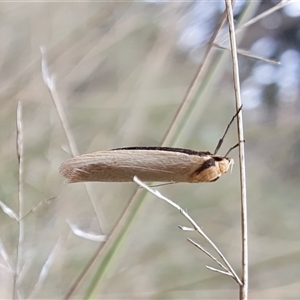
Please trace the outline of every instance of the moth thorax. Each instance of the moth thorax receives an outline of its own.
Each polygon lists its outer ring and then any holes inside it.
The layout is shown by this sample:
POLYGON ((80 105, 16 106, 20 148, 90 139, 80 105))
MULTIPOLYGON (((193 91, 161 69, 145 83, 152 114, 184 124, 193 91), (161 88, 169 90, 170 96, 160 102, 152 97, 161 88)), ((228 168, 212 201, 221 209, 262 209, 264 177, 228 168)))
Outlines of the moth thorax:
POLYGON ((227 172, 230 167, 231 171, 234 163, 234 160, 230 158, 224 157, 222 160, 218 161, 219 170, 221 174, 222 174, 227 172))

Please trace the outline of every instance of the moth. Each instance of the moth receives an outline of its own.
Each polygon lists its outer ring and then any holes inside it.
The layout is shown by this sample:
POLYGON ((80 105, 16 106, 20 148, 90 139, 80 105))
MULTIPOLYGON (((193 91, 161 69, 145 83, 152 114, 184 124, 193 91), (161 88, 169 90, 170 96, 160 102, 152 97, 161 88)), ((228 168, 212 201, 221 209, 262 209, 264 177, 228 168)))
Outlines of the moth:
POLYGON ((234 165, 234 159, 227 157, 231 150, 239 146, 239 143, 229 149, 224 156, 216 155, 231 124, 242 108, 240 108, 230 121, 222 137, 218 143, 214 153, 206 151, 196 151, 188 149, 165 147, 127 147, 95 152, 74 157, 65 161, 60 167, 59 171, 65 177, 69 183, 101 181, 102 182, 132 182, 135 175, 141 180, 148 182, 186 182, 190 183, 211 182, 218 180, 220 176, 228 171, 234 165))

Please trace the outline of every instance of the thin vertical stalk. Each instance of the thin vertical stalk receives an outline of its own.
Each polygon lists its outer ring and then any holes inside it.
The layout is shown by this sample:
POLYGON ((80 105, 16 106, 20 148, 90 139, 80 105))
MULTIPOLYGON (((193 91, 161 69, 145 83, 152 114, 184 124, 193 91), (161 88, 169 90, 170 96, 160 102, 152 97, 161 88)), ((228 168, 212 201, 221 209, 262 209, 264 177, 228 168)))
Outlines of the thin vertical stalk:
POLYGON ((18 168, 19 172, 18 179, 18 206, 19 204, 18 213, 18 238, 16 250, 16 265, 13 283, 13 299, 19 299, 18 292, 18 278, 21 270, 22 264, 21 255, 22 257, 22 249, 24 237, 24 229, 22 217, 23 215, 23 206, 24 208, 23 201, 23 143, 22 122, 21 118, 22 112, 22 107, 20 102, 18 102, 17 109, 17 134, 16 143, 18 162, 18 168))
MULTIPOLYGON (((246 183, 245 156, 244 145, 244 136, 243 125, 242 112, 237 115, 238 134, 240 143, 239 150, 240 181, 241 189, 241 218, 242 240, 242 274, 241 278, 243 283, 240 287, 240 299, 248 299, 248 240, 247 217, 247 206, 246 183)), ((240 93, 239 70, 235 34, 234 22, 232 8, 230 0, 225 0, 228 20, 232 59, 232 63, 234 83, 234 87, 236 103, 236 110, 238 110, 242 105, 240 93)))

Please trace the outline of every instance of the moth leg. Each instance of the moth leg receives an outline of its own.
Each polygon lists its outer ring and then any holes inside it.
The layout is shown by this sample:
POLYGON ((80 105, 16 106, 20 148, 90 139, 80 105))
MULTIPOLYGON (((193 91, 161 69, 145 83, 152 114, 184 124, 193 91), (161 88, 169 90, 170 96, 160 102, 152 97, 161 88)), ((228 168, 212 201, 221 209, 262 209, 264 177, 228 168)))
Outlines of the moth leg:
POLYGON ((218 180, 220 177, 220 175, 218 176, 209 182, 214 182, 218 180))
POLYGON ((149 185, 149 187, 152 187, 150 188, 154 187, 158 187, 168 185, 175 184, 178 182, 171 181, 170 182, 162 183, 161 184, 149 185))

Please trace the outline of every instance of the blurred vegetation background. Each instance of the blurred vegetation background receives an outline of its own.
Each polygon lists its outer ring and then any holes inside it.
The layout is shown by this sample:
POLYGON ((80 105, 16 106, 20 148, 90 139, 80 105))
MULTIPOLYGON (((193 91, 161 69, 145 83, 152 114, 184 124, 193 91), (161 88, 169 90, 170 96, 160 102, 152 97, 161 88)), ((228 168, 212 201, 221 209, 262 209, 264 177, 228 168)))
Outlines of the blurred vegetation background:
MULTIPOLYGON (((51 96, 42 78, 40 46, 44 47, 50 72, 55 77, 58 94, 80 153, 129 146, 155 146, 160 144, 204 56, 210 38, 224 12, 224 2, 219 1, 173 2, 156 1, 136 2, 29 3, 1 3, 1 65, 0 200, 18 213, 18 164, 16 148, 16 102, 21 101, 24 151, 23 189, 24 207, 23 214, 42 201, 41 205, 24 219, 24 236, 19 259, 21 266, 17 288, 21 298, 63 298, 101 243, 75 236, 67 222, 85 232, 102 234, 96 215, 104 214, 105 235, 112 231, 137 187, 135 183, 93 183, 88 186, 96 202, 96 214, 84 184, 67 185, 58 171, 60 164, 71 155, 67 139, 51 96)), ((300 55, 300 2, 291 2, 238 33, 240 47, 256 55, 282 62, 278 65, 240 55, 240 71, 246 144, 247 181, 249 206, 249 238, 250 280, 249 297, 253 299, 298 299, 300 295, 300 241, 299 237, 300 129, 299 81, 300 55)), ((207 270, 204 265, 213 265, 206 256, 186 241, 187 236, 203 243, 196 234, 181 232, 176 225, 188 225, 179 213, 152 195, 147 195, 105 273, 93 298, 105 299, 238 299, 238 287, 232 279, 207 270)), ((214 184, 179 184, 160 187, 160 192, 182 206, 217 244, 239 274, 241 262, 240 197, 238 165, 214 184)), ((169 146, 213 151, 235 110, 230 52, 225 50, 215 49, 206 74, 178 135, 169 146)), ((0 298, 12 298, 13 275, 8 266, 16 267, 18 232, 18 223, 1 210, 0 225, 1 250, 0 263, 0 298)), ((235 20, 249 19, 276 6, 280 1, 236 1, 235 20)), ((70 298, 81 298, 94 277, 90 271, 70 298)), ((226 137, 220 155, 238 141, 234 125, 226 137)), ((101 265, 101 260, 92 265, 95 270, 101 265)), ((238 162, 238 151, 230 154, 238 162)), ((220 34, 228 33, 225 25, 220 34)), ((228 47, 228 40, 221 45, 228 47)))

